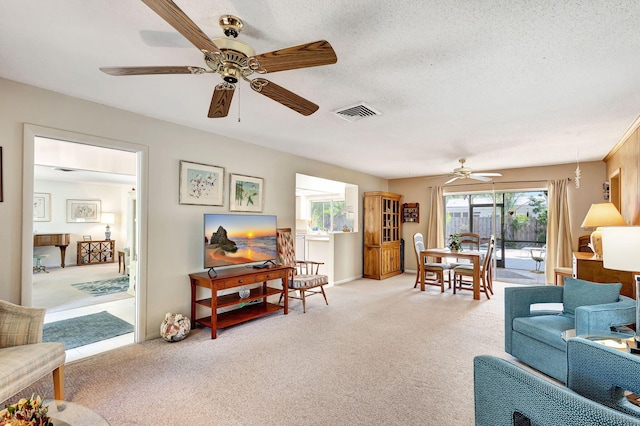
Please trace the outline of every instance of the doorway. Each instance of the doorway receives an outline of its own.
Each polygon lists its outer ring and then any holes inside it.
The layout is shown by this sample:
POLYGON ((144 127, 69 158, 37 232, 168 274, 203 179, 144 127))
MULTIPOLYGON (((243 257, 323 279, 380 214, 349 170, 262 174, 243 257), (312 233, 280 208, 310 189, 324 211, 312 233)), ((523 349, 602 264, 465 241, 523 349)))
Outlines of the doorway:
POLYGON ((138 302, 145 277, 139 274, 141 261, 125 261, 125 251, 133 259, 144 257, 139 249, 146 236, 143 226, 132 228, 129 223, 140 224, 141 208, 130 209, 139 195, 147 190, 141 185, 142 167, 146 162, 146 148, 125 143, 34 126, 25 125, 25 153, 23 177, 24 184, 22 305, 47 307, 45 324, 55 322, 62 324, 68 320, 104 312, 133 325, 134 330, 100 341, 67 351, 67 360, 73 360, 135 342, 144 340, 144 316, 138 302), (64 268, 61 262, 62 252, 56 247, 34 247, 34 234, 67 234, 69 241, 64 258, 64 268), (34 207, 31 202, 35 194, 47 194, 48 207, 47 221, 40 221, 33 216, 34 207), (76 200, 97 207, 96 215, 89 219, 74 219, 71 212, 76 200), (95 256, 88 263, 80 246, 88 241, 96 241, 109 250, 103 255, 95 256), (47 272, 31 272, 34 254, 44 255, 43 263, 47 266, 47 272), (116 283, 115 287, 105 289, 106 284, 116 283))
POLYGON ((496 267, 525 271, 535 274, 539 272, 546 245, 547 211, 547 189, 537 190, 455 194, 445 195, 444 199, 445 209, 445 241, 450 234, 465 232, 479 233, 481 240, 481 247, 485 247, 490 235, 496 235, 496 267))

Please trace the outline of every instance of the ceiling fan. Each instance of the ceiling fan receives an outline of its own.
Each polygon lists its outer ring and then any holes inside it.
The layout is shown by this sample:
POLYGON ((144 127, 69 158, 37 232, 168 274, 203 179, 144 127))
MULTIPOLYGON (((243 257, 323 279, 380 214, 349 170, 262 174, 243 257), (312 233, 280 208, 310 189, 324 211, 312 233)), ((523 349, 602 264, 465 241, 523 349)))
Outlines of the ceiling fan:
POLYGON ((458 160, 460 163, 460 167, 454 169, 452 173, 453 177, 445 182, 445 184, 451 183, 459 179, 464 179, 468 178, 480 181, 487 182, 492 180, 491 177, 497 177, 503 175, 500 173, 473 173, 472 169, 465 167, 466 158, 462 158, 458 160))
POLYGON ((209 118, 226 117, 235 91, 235 84, 241 79, 247 81, 253 90, 305 116, 313 114, 319 107, 312 102, 278 85, 263 78, 250 79, 249 76, 254 73, 262 74, 294 69, 332 64, 337 62, 337 56, 328 41, 321 40, 257 55, 251 46, 236 39, 244 25, 241 19, 232 15, 222 15, 218 21, 226 37, 210 39, 172 0, 141 0, 203 53, 207 68, 196 66, 153 66, 131 67, 100 67, 101 71, 114 76, 169 74, 194 74, 217 73, 221 75, 223 81, 215 86, 208 114, 209 118))

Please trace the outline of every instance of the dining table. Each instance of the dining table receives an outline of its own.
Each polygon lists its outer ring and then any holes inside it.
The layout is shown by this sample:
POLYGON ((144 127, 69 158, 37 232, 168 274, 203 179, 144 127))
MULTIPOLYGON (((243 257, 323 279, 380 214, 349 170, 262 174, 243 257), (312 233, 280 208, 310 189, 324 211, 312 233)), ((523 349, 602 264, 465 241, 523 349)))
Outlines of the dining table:
POLYGON ((435 262, 440 263, 442 262, 442 258, 449 258, 466 259, 471 260, 473 267, 473 299, 480 300, 480 283, 481 277, 480 272, 481 268, 480 266, 482 259, 483 252, 474 250, 453 251, 447 248, 428 248, 420 252, 420 287, 421 291, 425 291, 425 273, 424 266, 427 257, 435 258, 435 262))

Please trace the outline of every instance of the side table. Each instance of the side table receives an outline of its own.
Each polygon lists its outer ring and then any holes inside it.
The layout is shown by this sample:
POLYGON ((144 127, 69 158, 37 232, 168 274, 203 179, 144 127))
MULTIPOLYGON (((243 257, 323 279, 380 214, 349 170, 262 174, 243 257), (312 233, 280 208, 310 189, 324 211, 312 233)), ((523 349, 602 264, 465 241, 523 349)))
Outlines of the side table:
POLYGON ((48 415, 55 426, 109 426, 109 423, 99 414, 80 404, 66 401, 56 400, 47 400, 43 402, 48 408, 48 415))
POLYGON ((636 342, 635 341, 635 336, 636 335, 616 332, 611 332, 598 334, 582 335, 577 335, 575 329, 570 329, 562 332, 562 338, 566 341, 571 338, 578 337, 593 341, 624 352, 634 352, 630 349, 635 349, 636 342))

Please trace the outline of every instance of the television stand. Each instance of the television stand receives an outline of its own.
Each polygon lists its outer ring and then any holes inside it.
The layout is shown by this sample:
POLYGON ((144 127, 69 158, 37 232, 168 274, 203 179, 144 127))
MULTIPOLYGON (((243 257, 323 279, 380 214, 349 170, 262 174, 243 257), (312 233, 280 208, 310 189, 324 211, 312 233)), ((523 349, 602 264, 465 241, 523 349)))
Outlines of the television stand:
POLYGON ((272 266, 264 269, 240 268, 233 268, 219 271, 216 276, 211 277, 207 271, 198 273, 189 274, 191 286, 191 329, 195 328, 197 324, 211 328, 211 338, 216 339, 218 328, 224 328, 283 310, 285 315, 288 314, 288 300, 287 281, 292 269, 285 266, 272 266), (240 298, 238 292, 218 296, 218 291, 261 283, 262 285, 251 288, 249 296, 243 299, 240 298), (211 289, 211 298, 197 299, 198 287, 211 289), (268 302, 267 297, 283 295, 284 306, 268 302), (205 307, 210 315, 198 318, 198 306, 205 307), (272 287, 266 284, 273 280, 281 280, 281 288, 272 287), (218 314, 218 309, 236 305, 239 308, 218 314))

